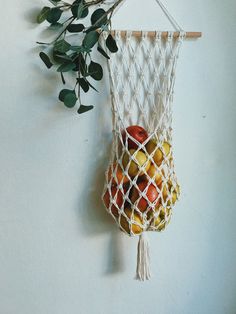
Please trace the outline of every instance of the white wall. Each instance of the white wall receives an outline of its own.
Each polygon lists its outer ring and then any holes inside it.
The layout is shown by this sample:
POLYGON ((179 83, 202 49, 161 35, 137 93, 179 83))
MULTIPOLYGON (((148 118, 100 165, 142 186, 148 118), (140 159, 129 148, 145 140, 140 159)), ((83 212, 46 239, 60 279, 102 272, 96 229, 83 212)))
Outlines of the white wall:
MULTIPOLYGON (((102 206, 100 199, 108 154, 111 127, 107 85, 98 85, 104 92, 101 97, 91 93, 86 102, 96 102, 96 110, 81 117, 56 102, 56 95, 62 85, 53 71, 47 71, 37 56, 36 40, 45 38, 45 31, 32 22, 36 10, 43 4, 41 0, 33 1, 28 0, 22 1, 13 0, 4 2, 1 9, 0 32, 1 51, 0 62, 1 75, 0 174, 0 314, 126 314, 130 313, 147 314, 236 314, 236 274, 235 263, 236 255, 235 164, 236 146, 235 135, 236 93, 235 84, 236 64, 235 57, 236 5, 235 0, 164 1, 186 30, 201 30, 204 34, 202 40, 185 42, 179 62, 176 86, 174 115, 176 168, 182 187, 182 197, 175 209, 174 219, 164 234, 150 233, 153 278, 150 282, 142 283, 133 280, 135 269, 137 239, 130 239, 119 231, 102 206)), ((154 29, 163 26, 160 10, 152 0, 145 1, 146 8, 141 0, 128 0, 116 17, 113 25, 120 27, 154 29)))

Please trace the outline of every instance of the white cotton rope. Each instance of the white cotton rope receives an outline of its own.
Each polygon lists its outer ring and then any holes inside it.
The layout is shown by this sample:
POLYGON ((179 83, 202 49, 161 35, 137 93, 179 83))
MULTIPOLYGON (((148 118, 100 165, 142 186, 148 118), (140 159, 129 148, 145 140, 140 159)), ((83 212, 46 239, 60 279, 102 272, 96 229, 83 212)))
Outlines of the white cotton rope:
MULTIPOLYGON (((168 32, 168 36, 164 39, 161 31, 157 31, 154 37, 148 36, 148 32, 143 31, 141 38, 136 38, 131 31, 127 31, 125 36, 121 36, 121 31, 115 31, 114 37, 118 47, 118 52, 112 54, 107 51, 110 56, 108 63, 113 120, 113 136, 110 162, 106 172, 106 179, 103 196, 103 200, 108 212, 114 219, 120 229, 130 236, 139 236, 137 256, 136 278, 142 281, 151 279, 150 264, 150 249, 146 231, 162 231, 169 222, 174 204, 179 195, 179 187, 177 177, 175 173, 172 145, 172 108, 177 62, 180 48, 185 37, 185 33, 179 28, 180 36, 174 38, 174 31, 168 32), (139 142, 126 131, 129 126, 141 126, 147 131, 148 137, 143 143, 139 142), (137 163, 136 155, 139 152, 147 157, 146 163, 140 166, 135 174, 128 173, 131 163, 137 163), (158 185, 154 178, 149 174, 146 167, 148 163, 155 167, 161 179, 161 185, 158 185), (152 202, 147 196, 147 192, 150 186, 154 187, 158 193, 158 198, 152 202), (163 152, 163 159, 160 164, 155 163, 154 156, 158 149, 163 152), (153 152, 148 151, 148 143, 154 140, 156 146, 153 152), (163 148, 163 143, 169 143, 169 154, 165 154, 163 148), (129 146, 129 139, 136 144, 135 153, 129 146), (143 209, 138 206, 142 199, 148 206, 143 209), (145 189, 140 189, 140 183, 144 182, 143 177, 146 185, 145 189), (139 197, 133 201, 132 197, 135 190, 139 197), (129 162, 124 166, 124 158, 129 162), (127 141, 123 140, 124 131, 127 141), (177 194, 173 201, 173 193, 177 194), (119 180, 117 174, 120 170, 119 180)), ((104 48, 108 33, 104 32, 100 42, 104 48)), ((156 0, 166 14, 170 13, 156 0)), ((169 20, 176 21, 169 15, 169 20)))
POLYGON ((139 237, 138 247, 137 254, 137 260, 136 279, 137 279, 141 281, 150 280, 151 276, 150 269, 150 249, 149 242, 147 238, 145 233, 142 233, 139 237))
POLYGON ((181 31, 183 30, 176 20, 175 19, 170 13, 168 10, 160 0, 155 0, 162 10, 170 22, 174 27, 177 30, 181 31))

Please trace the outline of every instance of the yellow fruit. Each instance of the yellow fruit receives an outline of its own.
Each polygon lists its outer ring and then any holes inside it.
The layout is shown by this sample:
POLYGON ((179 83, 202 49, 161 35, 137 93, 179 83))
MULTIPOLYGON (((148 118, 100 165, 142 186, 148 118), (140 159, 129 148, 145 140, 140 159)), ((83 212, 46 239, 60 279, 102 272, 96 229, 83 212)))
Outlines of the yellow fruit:
POLYGON ((126 208, 124 211, 126 215, 125 217, 124 213, 121 217, 120 222, 121 227, 127 232, 127 233, 131 235, 132 233, 135 234, 139 234, 143 232, 143 228, 141 227, 143 223, 142 219, 138 213, 136 212, 132 213, 134 212, 129 208, 126 208), (128 219, 127 221, 127 216, 132 222, 133 223, 129 223, 128 219))
POLYGON ((156 185, 158 185, 159 186, 162 182, 162 173, 161 175, 160 170, 159 172, 154 164, 151 164, 151 165, 147 173, 150 178, 155 180, 156 185))
POLYGON ((160 216, 160 214, 154 221, 153 225, 156 227, 157 227, 161 224, 162 220, 160 216))
POLYGON ((153 159, 157 166, 158 164, 158 167, 161 163, 163 159, 163 154, 160 148, 156 149, 157 145, 156 141, 155 140, 151 140, 147 143, 146 148, 149 155, 151 155, 155 150, 154 156, 153 154, 153 159))
MULTIPOLYGON (((172 205, 174 205, 176 203, 177 199, 177 194, 174 190, 172 193, 172 205)), ((170 207, 170 203, 168 200, 168 204, 170 207)))
POLYGON ((163 149, 164 153, 167 158, 171 156, 168 155, 170 155, 170 151, 171 147, 169 143, 168 142, 164 142, 163 145, 163 149))
MULTIPOLYGON (((165 212, 165 210, 162 206, 159 214, 158 217, 154 219, 153 226, 159 231, 163 230, 165 228, 169 221, 172 213, 171 208, 167 207, 165 212), (167 217, 165 216, 167 213, 167 217), (167 219, 167 220, 164 219, 168 218, 167 219)), ((158 211, 160 209, 159 207, 158 211)))
POLYGON ((166 201, 167 198, 169 193, 170 193, 170 197, 168 198, 167 205, 168 206, 174 205, 176 202, 180 193, 180 188, 178 184, 177 183, 176 189, 172 191, 172 183, 170 180, 167 184, 167 187, 166 184, 163 188, 162 193, 164 201, 166 201))
POLYGON ((180 194, 180 187, 177 183, 176 188, 177 200, 180 194))
POLYGON ((170 152, 171 148, 171 145, 167 142, 163 142, 162 147, 162 149, 158 148, 157 149, 157 144, 156 140, 152 139, 147 143, 146 148, 149 155, 150 153, 150 155, 155 151, 153 158, 153 159, 157 166, 160 166, 164 158, 163 153, 164 152, 165 157, 170 158, 171 156, 170 152))
POLYGON ((146 164, 145 169, 147 172, 150 166, 150 161, 148 161, 148 159, 145 153, 131 149, 130 151, 129 149, 129 154, 127 153, 124 154, 122 162, 124 168, 125 170, 128 166, 128 174, 132 177, 136 176, 137 175, 142 175, 145 173, 142 171, 140 171, 140 168, 144 165, 146 164), (135 159, 130 162, 131 158, 130 155, 135 159))

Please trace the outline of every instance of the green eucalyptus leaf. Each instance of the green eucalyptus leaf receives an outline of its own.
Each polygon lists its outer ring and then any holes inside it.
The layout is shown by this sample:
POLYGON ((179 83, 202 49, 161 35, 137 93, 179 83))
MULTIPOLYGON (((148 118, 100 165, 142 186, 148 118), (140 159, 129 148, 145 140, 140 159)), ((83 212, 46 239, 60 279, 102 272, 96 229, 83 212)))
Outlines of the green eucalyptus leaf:
POLYGON ((104 9, 100 8, 96 10, 95 10, 92 15, 91 17, 91 21, 92 25, 96 24, 96 28, 97 27, 103 26, 102 25, 107 23, 107 19, 106 12, 104 9))
POLYGON ((53 65, 53 64, 50 59, 44 52, 40 52, 39 55, 41 59, 47 67, 49 70, 53 65))
POLYGON ((79 5, 74 7, 74 14, 75 12, 74 17, 76 17, 78 19, 80 19, 81 18, 84 7, 83 3, 82 1, 79 5))
POLYGON ((71 33, 73 33, 82 32, 84 29, 85 28, 83 24, 70 24, 67 28, 67 30, 71 33))
POLYGON ((87 6, 85 5, 85 1, 79 0, 75 0, 77 1, 74 1, 72 5, 71 10, 73 17, 74 17, 78 19, 80 19, 84 18, 88 15, 89 11, 87 6))
POLYGON ((110 59, 110 57, 108 55, 100 45, 98 45, 97 49, 105 58, 110 59))
POLYGON ((69 108, 73 108, 75 105, 77 101, 77 98, 75 93, 70 93, 66 95, 64 99, 64 105, 69 108))
POLYGON ((98 42, 99 37, 99 33, 96 31, 92 31, 88 33, 87 33, 84 38, 83 43, 82 43, 85 48, 90 49, 98 42))
POLYGON ((43 7, 38 16, 37 17, 37 21, 39 24, 45 21, 47 18, 49 11, 51 10, 50 7, 43 7))
POLYGON ((64 53, 70 50, 71 45, 66 41, 64 39, 57 41, 54 45, 54 50, 59 52, 64 53))
POLYGON ((66 95, 75 91, 67 89, 66 89, 64 89, 60 91, 59 96, 59 100, 63 102, 66 95))
POLYGON ((71 108, 75 106, 77 99, 76 95, 74 90, 64 89, 62 90, 61 91, 59 95, 59 100, 63 102, 64 102, 65 106, 69 108, 71 108))
POLYGON ((89 74, 93 79, 98 81, 102 79, 103 75, 103 70, 101 65, 92 61, 91 62, 88 68, 88 70, 89 74))
POLYGON ((78 78, 77 80, 80 86, 83 90, 86 94, 87 93, 89 89, 89 85, 87 81, 83 78, 78 78))
POLYGON ((57 70, 57 72, 68 72, 72 70, 76 67, 76 64, 72 62, 68 61, 66 63, 65 61, 62 65, 61 64, 57 70))
POLYGON ((77 114, 82 114, 87 112, 93 109, 95 107, 91 105, 92 106, 87 106, 81 105, 77 112, 79 113, 77 114))
POLYGON ((62 14, 62 10, 60 10, 60 9, 56 7, 57 8, 54 8, 50 9, 50 10, 47 15, 47 18, 46 18, 49 23, 54 24, 59 20, 62 14))
POLYGON ((111 36, 113 35, 109 34, 106 40, 106 45, 109 50, 113 53, 117 52, 118 50, 118 49, 115 39, 111 36))

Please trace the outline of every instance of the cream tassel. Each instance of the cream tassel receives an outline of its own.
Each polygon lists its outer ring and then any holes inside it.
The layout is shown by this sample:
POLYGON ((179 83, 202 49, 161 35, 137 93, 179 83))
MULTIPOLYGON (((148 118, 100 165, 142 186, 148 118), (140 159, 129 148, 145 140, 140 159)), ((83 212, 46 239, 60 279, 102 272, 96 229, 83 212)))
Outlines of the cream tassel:
POLYGON ((143 232, 139 237, 138 247, 137 252, 137 260, 136 279, 137 279, 141 281, 149 280, 151 278, 150 269, 150 249, 149 242, 145 234, 143 232))

